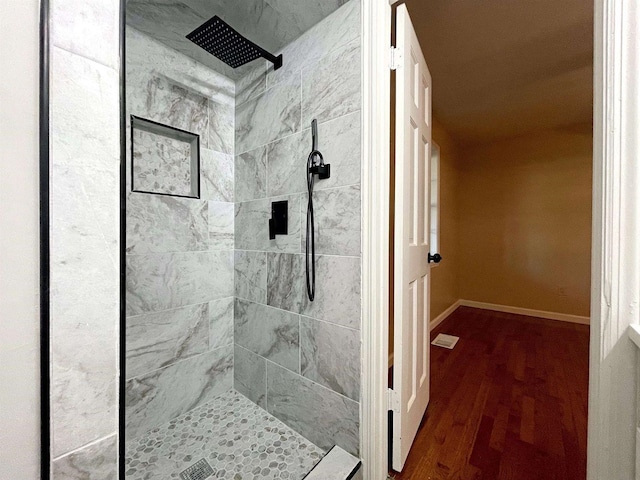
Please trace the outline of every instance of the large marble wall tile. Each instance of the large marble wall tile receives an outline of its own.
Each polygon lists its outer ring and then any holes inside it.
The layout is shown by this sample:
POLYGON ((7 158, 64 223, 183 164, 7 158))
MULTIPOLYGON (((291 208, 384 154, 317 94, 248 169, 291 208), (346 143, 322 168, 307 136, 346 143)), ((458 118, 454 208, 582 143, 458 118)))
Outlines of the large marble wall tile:
POLYGON ((298 74, 303 68, 316 62, 330 51, 360 36, 361 22, 360 24, 361 10, 360 0, 351 0, 332 14, 313 26, 294 41, 288 44, 281 52, 283 56, 283 67, 278 70, 269 69, 267 80, 267 87, 270 87, 291 76, 298 74))
POLYGON ((302 122, 304 126, 315 118, 322 122, 359 110, 361 106, 361 56, 360 39, 358 38, 339 49, 333 51, 321 59, 314 65, 302 70, 302 122))
POLYGON ((267 256, 266 252, 260 252, 237 250, 234 253, 235 285, 235 296, 243 299, 265 304, 267 300, 267 256))
POLYGON ((285 1, 247 0, 240 2, 232 2, 220 0, 191 0, 155 2, 136 0, 128 0, 127 5, 127 23, 175 49, 194 58, 213 69, 221 71, 233 78, 240 78, 253 68, 257 62, 234 69, 227 66, 186 39, 184 35, 214 15, 219 15, 235 29, 268 51, 277 51, 298 37, 305 31, 343 4, 345 0, 307 0, 285 1))
POLYGON ((235 202, 242 202, 266 197, 267 169, 267 160, 266 147, 262 146, 255 150, 249 151, 235 157, 235 179, 234 183, 235 189, 235 202))
POLYGON ((116 360, 118 309, 118 238, 118 195, 117 182, 119 166, 118 93, 118 71, 54 46, 51 50, 51 79, 52 87, 51 110, 51 274, 51 362, 52 374, 50 398, 52 409, 52 455, 57 457, 110 434, 116 430, 117 393, 117 367, 116 360), (85 120, 95 115, 93 123, 85 120))
POLYGON ((288 0, 262 0, 266 3, 273 7, 280 14, 282 19, 290 22, 298 27, 301 32, 305 32, 333 13, 347 1, 345 0, 325 0, 321 1, 313 0, 299 0, 295 2, 288 0))
MULTIPOLYGON (((126 105, 133 113, 140 112, 136 106, 143 105, 146 101, 146 85, 153 72, 161 72, 168 77, 178 79, 180 84, 218 103, 233 105, 235 96, 235 82, 221 70, 213 69, 171 48, 136 29, 127 24, 126 32, 127 78, 127 97, 137 101, 126 105)), ((127 15, 131 14, 130 7, 133 1, 129 1, 127 7, 127 15)), ((203 52, 210 57, 209 53, 203 52)))
MULTIPOLYGON (((314 190, 318 190, 360 183, 361 159, 360 111, 318 124, 318 147, 321 152, 326 163, 331 165, 331 178, 315 181, 314 190)), ((303 132, 289 136, 271 143, 267 147, 268 196, 281 195, 307 191, 306 176, 307 159, 312 147, 311 125, 303 125, 303 132)))
POLYGON ((233 346, 229 345, 179 362, 164 368, 127 381, 125 394, 126 435, 129 440, 134 438, 154 427, 162 424, 208 401, 231 388, 233 384, 233 346))
POLYGON ((119 236, 119 200, 118 195, 120 151, 119 138, 119 77, 117 71, 79 57, 54 46, 51 51, 54 71, 51 76, 51 110, 52 164, 73 166, 82 180, 84 193, 87 199, 86 205, 90 210, 110 248, 108 253, 114 262, 118 262, 119 236))
POLYGON ((78 3, 66 0, 53 0, 51 4, 51 17, 49 23, 51 27, 51 38, 52 44, 73 53, 98 62, 115 70, 119 68, 119 10, 117 2, 107 2, 100 0, 89 0, 78 3))
MULTIPOLYGON (((361 216, 360 185, 350 186, 318 191, 314 192, 315 247, 316 254, 357 256, 361 255, 361 216)), ((304 250, 306 235, 306 222, 302 222, 302 247, 304 250)))
POLYGON ((234 354, 234 388, 262 408, 266 409, 266 359, 242 347, 235 345, 234 354))
POLYGON ((80 166, 88 164, 93 168, 109 166, 113 168, 115 162, 119 161, 119 79, 117 71, 78 56, 60 48, 52 47, 52 65, 55 69, 51 79, 51 122, 52 134, 57 134, 54 139, 56 148, 52 160, 54 164, 80 166))
POLYGON ((235 204, 235 249, 246 250, 300 252, 301 208, 301 195, 285 196, 239 203, 235 204), (273 201, 288 200, 288 235, 277 235, 274 240, 269 240, 268 222, 271 217, 271 207, 273 201))
POLYGON ((208 218, 209 240, 209 248, 212 250, 233 250, 234 246, 234 214, 235 216, 234 204, 229 202, 216 202, 210 201, 208 204, 208 218))
MULTIPOLYGON (((255 67, 254 61, 234 69, 192 42, 186 38, 186 34, 202 24, 215 15, 219 15, 235 27, 241 26, 247 23, 247 19, 256 16, 261 17, 260 13, 242 8, 246 2, 236 2, 204 0, 150 2, 146 0, 128 0, 127 5, 127 25, 140 31, 185 56, 193 58, 204 66, 221 73, 229 78, 236 79, 241 77, 255 67)), ((261 31, 251 27, 243 33, 253 39, 258 44, 263 44, 254 36, 261 31)), ((277 26, 270 28, 264 25, 268 32, 277 31, 277 26)))
POLYGON ((275 86, 256 97, 236 107, 236 154, 240 154, 266 144, 284 136, 300 131, 301 122, 300 93, 300 78, 296 76, 275 86))
POLYGON ((301 372, 303 376, 323 385, 356 401, 360 400, 360 331, 347 328, 302 316, 300 325, 301 359, 301 372))
POLYGON ((204 352, 209 349, 209 312, 207 304, 201 304, 131 317, 126 318, 126 346, 127 350, 126 367, 127 378, 132 378, 169 365, 188 357, 204 352))
POLYGON ((79 450, 54 460, 52 467, 52 480, 117 480, 118 476, 118 437, 114 434, 96 443, 92 444, 79 450))
POLYGON ((266 88, 266 81, 267 61, 263 59, 262 60, 258 60, 256 68, 254 68, 248 73, 236 81, 236 96, 235 98, 236 106, 241 104, 250 99, 264 92, 266 88))
POLYGON ((209 233, 207 229, 208 218, 206 201, 140 193, 130 193, 127 198, 127 210, 126 235, 127 245, 126 250, 128 254, 140 254, 207 250, 209 233))
POLYGON ((233 295, 233 251, 213 251, 211 252, 196 252, 138 255, 127 256, 126 285, 126 294, 127 316, 135 315, 149 312, 169 309, 191 304, 201 303, 233 295))
POLYGON ((294 314, 259 304, 236 298, 235 306, 234 339, 237 344, 276 363, 299 373, 299 316, 294 314))
MULTIPOLYGON (((116 427, 116 330, 118 315, 118 269, 109 254, 110 248, 93 216, 84 192, 82 177, 73 167, 54 165, 51 172, 52 187, 51 194, 51 316, 52 373, 51 391, 53 438, 53 455, 58 456, 71 451, 114 431, 116 427)), ((54 140, 54 156, 57 147, 54 140)))
MULTIPOLYGON (((200 135, 200 147, 207 148, 209 143, 209 101, 207 97, 185 86, 177 79, 156 73, 146 81, 146 95, 143 100, 139 99, 133 101, 129 108, 132 113, 151 120, 200 135)), ((134 98, 135 89, 127 98, 134 98)))
POLYGON ((234 297, 226 298, 209 302, 209 318, 210 322, 209 333, 209 349, 214 349, 232 344, 233 340, 234 308, 234 297))
POLYGON ((300 433, 321 448, 328 449, 336 444, 352 454, 358 456, 359 450, 359 403, 349 399, 292 372, 268 362, 267 367, 267 410, 286 424, 300 433))
POLYGON ((234 160, 232 155, 216 152, 206 149, 201 149, 200 163, 201 173, 201 199, 230 202, 234 201, 234 160))
POLYGON ((212 150, 228 154, 234 154, 234 143, 235 131, 234 127, 235 121, 235 113, 234 104, 222 103, 211 100, 209 102, 209 134, 208 147, 212 150))
POLYGON ((267 253, 267 304, 274 307, 293 312, 299 313, 302 305, 303 295, 306 295, 306 285, 304 277, 305 274, 304 255, 279 253, 267 253))
POLYGON ((326 256, 317 256, 316 263, 316 296, 313 302, 309 301, 305 291, 303 297, 300 313, 310 317, 319 319, 356 329, 360 329, 361 315, 361 274, 360 257, 348 257, 326 256))
POLYGON ((301 132, 286 137, 269 144, 267 148, 268 195, 271 196, 307 192, 306 169, 308 156, 311 150, 311 136, 305 135, 301 132))
POLYGON ((275 307, 356 329, 360 329, 360 315, 361 311, 360 300, 361 285, 360 268, 360 258, 316 255, 316 295, 313 302, 309 301, 307 296, 305 270, 305 256, 301 254, 268 253, 267 262, 267 304, 275 307))

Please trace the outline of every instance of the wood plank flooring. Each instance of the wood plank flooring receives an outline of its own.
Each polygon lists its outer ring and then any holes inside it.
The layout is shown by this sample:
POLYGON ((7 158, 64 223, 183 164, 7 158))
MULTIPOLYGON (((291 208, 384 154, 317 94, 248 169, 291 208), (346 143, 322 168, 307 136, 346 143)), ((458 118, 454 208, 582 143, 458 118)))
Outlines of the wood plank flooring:
POLYGON ((399 480, 455 479, 460 480, 582 480, 586 478, 586 449, 589 327, 562 322, 464 307, 460 307, 432 333, 432 338, 440 332, 459 336, 460 340, 453 350, 431 346, 431 397, 428 409, 402 473, 391 472, 391 476, 399 480))

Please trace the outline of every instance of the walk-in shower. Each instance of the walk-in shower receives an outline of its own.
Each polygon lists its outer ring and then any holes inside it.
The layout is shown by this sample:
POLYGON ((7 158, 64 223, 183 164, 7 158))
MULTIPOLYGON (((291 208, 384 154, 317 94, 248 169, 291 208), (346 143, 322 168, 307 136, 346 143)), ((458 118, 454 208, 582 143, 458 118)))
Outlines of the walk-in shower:
POLYGON ((126 14, 126 91, 127 151, 125 374, 125 475, 128 480, 181 478, 302 479, 312 470, 323 479, 321 464, 334 457, 344 464, 342 479, 354 474, 358 465, 360 404, 360 91, 360 0, 301 1, 297 0, 174 0, 167 2, 128 0, 126 14))

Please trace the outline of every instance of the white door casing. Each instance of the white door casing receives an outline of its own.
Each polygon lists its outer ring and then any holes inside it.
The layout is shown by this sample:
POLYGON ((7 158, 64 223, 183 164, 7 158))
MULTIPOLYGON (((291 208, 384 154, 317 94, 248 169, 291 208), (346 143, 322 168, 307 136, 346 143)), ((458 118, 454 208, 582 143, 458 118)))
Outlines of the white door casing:
POLYGON ((428 260, 430 231, 429 227, 431 135, 431 77, 405 4, 397 8, 397 43, 395 53, 396 81, 396 175, 394 273, 394 384, 390 395, 393 413, 393 432, 392 467, 399 472, 403 467, 429 401, 429 293, 430 289, 428 260))

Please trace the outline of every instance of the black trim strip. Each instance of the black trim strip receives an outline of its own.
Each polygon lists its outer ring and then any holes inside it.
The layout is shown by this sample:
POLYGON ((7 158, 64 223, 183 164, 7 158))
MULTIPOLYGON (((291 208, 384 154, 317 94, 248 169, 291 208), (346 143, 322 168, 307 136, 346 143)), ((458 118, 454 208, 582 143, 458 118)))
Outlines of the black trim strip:
POLYGON ((126 298, 126 181, 126 48, 126 0, 120 0, 119 48, 120 60, 120 151, 120 250, 119 254, 120 262, 120 283, 119 287, 120 299, 119 354, 119 378, 118 447, 118 479, 125 479, 125 458, 126 454, 125 441, 125 425, 126 357, 126 325, 125 320, 126 298))
POLYGON ((360 460, 345 480, 352 480, 355 476, 361 467, 362 463, 360 460))
POLYGON ((49 33, 50 29, 49 0, 41 0, 40 9, 39 41, 40 45, 39 57, 39 197, 40 285, 40 429, 41 441, 40 470, 42 479, 50 479, 51 464, 50 389, 51 378, 50 373, 50 217, 49 201, 50 197, 49 184, 50 177, 49 138, 49 85, 50 63, 50 42, 49 33))

